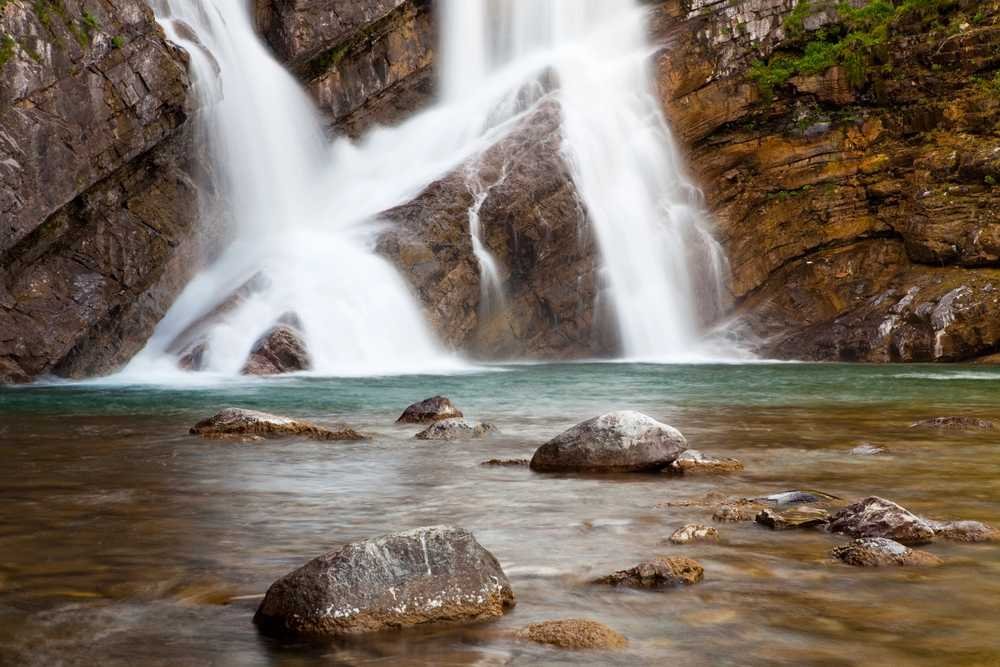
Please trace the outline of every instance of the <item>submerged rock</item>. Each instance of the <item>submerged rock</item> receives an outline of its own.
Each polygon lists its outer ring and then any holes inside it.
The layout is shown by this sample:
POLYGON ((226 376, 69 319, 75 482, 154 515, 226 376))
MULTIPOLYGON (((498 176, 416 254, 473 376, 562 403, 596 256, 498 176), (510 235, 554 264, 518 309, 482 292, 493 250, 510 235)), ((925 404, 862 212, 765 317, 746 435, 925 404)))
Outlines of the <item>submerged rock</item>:
POLYGON ((828 494, 822 492, 809 490, 805 491, 799 490, 793 490, 760 497, 753 500, 768 503, 780 506, 808 503, 821 503, 839 499, 838 497, 828 494))
POLYGON ((273 375, 308 370, 311 366, 310 358, 299 332, 290 326, 282 324, 273 329, 255 343, 248 359, 240 373, 247 375, 273 375))
POLYGON ((474 426, 461 418, 449 418, 434 422, 424 430, 417 434, 415 438, 423 440, 442 440, 449 441, 453 440, 481 438, 496 433, 497 429, 492 424, 484 423, 474 426))
POLYGON ((872 456, 882 454, 888 451, 883 447, 866 442, 858 445, 850 450, 850 454, 858 456, 872 456))
POLYGON ((449 526, 433 526, 350 543, 310 562, 272 584, 253 619, 264 633, 281 636, 329 637, 364 633, 429 623, 471 621, 499 617, 516 602, 508 580, 494 556, 480 545, 469 531, 449 526))
POLYGON ((343 425, 334 430, 306 422, 262 412, 237 408, 226 408, 215 415, 200 422, 190 429, 190 434, 210 438, 236 438, 248 436, 271 437, 300 436, 318 440, 343 441, 358 441, 367 439, 349 427, 343 425))
POLYGON ((447 397, 441 396, 435 396, 413 404, 406 408, 398 419, 396 423, 432 423, 440 420, 463 417, 463 413, 455 407, 447 397))
POLYGON ((627 645, 625 637, 603 624, 593 621, 581 619, 568 619, 564 620, 547 621, 530 625, 520 630, 515 634, 516 638, 566 649, 612 649, 621 648, 627 645))
POLYGON ((857 539, 846 545, 840 546, 832 550, 831 556, 849 565, 861 567, 907 566, 932 566, 942 564, 941 559, 934 555, 924 551, 911 549, 891 539, 874 537, 857 539))
POLYGON ((935 536, 953 541, 972 543, 1000 541, 1000 531, 987 524, 977 521, 964 520, 948 522, 930 522, 934 529, 935 536))
POLYGON ((763 510, 755 516, 755 522, 775 530, 784 530, 815 527, 827 524, 830 519, 829 512, 821 508, 805 507, 800 507, 779 511, 769 508, 763 510))
POLYGON ((532 469, 541 472, 640 472, 661 470, 674 461, 686 448, 686 440, 678 430, 635 411, 621 411, 606 414, 583 422, 569 429, 540 447, 535 453, 530 464, 532 469))
POLYGON ((704 573, 703 567, 695 560, 684 557, 658 557, 652 560, 643 562, 629 569, 619 571, 595 580, 594 583, 637 588, 653 589, 657 588, 674 587, 680 585, 691 585, 702 581, 704 573))
POLYGON ((712 516, 713 520, 719 522, 741 522, 754 520, 759 512, 765 509, 765 505, 755 501, 747 499, 739 499, 732 501, 727 501, 718 506, 712 516))
POLYGON ((744 465, 735 458, 716 458, 710 457, 699 451, 689 449, 680 454, 670 465, 668 471, 679 474, 698 473, 716 474, 743 471, 744 465))
POLYGON ((696 524, 688 524, 677 530, 668 538, 671 543, 678 544, 685 544, 700 541, 718 541, 720 537, 719 531, 715 528, 696 524))
POLYGON ((911 424, 910 429, 933 430, 966 431, 984 430, 991 431, 996 429, 994 422, 983 419, 965 416, 948 416, 922 420, 911 424))
POLYGON ((929 542, 935 537, 935 531, 931 522, 910 512, 896 503, 876 496, 873 496, 857 502, 841 510, 832 517, 829 526, 831 532, 845 534, 855 538, 870 537, 888 538, 904 544, 919 544, 929 542))
POLYGON ((498 467, 503 466, 528 466, 530 462, 528 459, 522 458, 518 459, 492 459, 481 462, 481 466, 494 466, 498 467))

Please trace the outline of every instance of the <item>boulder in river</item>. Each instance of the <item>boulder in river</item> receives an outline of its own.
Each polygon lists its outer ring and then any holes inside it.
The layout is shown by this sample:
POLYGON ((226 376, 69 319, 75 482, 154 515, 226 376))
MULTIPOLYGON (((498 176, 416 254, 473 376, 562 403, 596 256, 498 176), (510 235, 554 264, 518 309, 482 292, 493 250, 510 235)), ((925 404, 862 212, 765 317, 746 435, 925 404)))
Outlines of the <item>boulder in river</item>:
POLYGON ((299 436, 317 440, 340 441, 359 441, 367 438, 347 426, 341 426, 334 429, 326 428, 304 421, 257 411, 237 408, 226 408, 215 415, 199 422, 189 430, 192 435, 218 439, 248 437, 276 437, 299 436))
POLYGON ((645 561, 629 569, 619 571, 598 579, 593 583, 636 588, 653 589, 695 584, 703 580, 704 569, 697 561, 684 557, 676 557, 670 558, 661 556, 649 561, 645 561))
POLYGON ((530 625, 520 630, 515 634, 516 638, 566 649, 614 649, 626 647, 627 641, 625 637, 603 624, 594 621, 581 619, 547 621, 530 625))
POLYGON ((826 525, 830 520, 829 512, 822 508, 806 507, 789 508, 781 511, 766 507, 755 516, 756 523, 763 525, 774 530, 784 530, 808 528, 826 525))
POLYGON ((894 502, 875 496, 871 496, 846 507, 835 514, 831 519, 829 526, 831 532, 845 534, 855 538, 870 537, 882 537, 891 539, 904 544, 919 544, 930 542, 935 536, 934 526, 927 520, 912 513, 894 502))
POLYGON ((449 418, 434 422, 414 437, 423 440, 443 440, 447 441, 480 438, 497 433, 497 428, 491 424, 484 423, 474 426, 462 418, 449 418))
POLYGON ((241 373, 245 375, 274 375, 306 370, 311 367, 311 361, 300 333, 294 328, 284 323, 274 328, 255 343, 241 373))
POLYGON ((695 542, 718 541, 720 536, 719 532, 716 528, 695 524, 688 524, 674 531, 668 539, 672 544, 685 544, 695 542))
POLYGON ((716 458, 708 456, 697 450, 690 449, 681 453, 668 467, 669 471, 676 474, 701 473, 712 474, 718 474, 743 471, 744 465, 739 460, 732 458, 716 458))
POLYGON ((264 633, 277 636, 329 637, 359 634, 429 623, 466 622, 498 617, 515 604, 515 597, 508 580, 495 557, 478 543, 470 532, 460 528, 447 526, 432 526, 350 543, 310 562, 272 584, 253 619, 264 633))
POLYGON ((713 520, 719 522, 741 522, 754 520, 759 512, 765 509, 765 505, 755 501, 743 498, 724 502, 717 506, 712 516, 713 520))
POLYGON ((975 543, 1000 541, 1000 530, 978 521, 962 520, 947 522, 930 522, 934 529, 936 537, 958 542, 975 543))
POLYGON ((924 551, 911 549, 900 543, 887 538, 875 537, 871 538, 860 538, 832 550, 831 556, 849 565, 861 567, 908 566, 930 566, 942 564, 941 559, 934 555, 924 551))
POLYGON ((922 420, 911 424, 910 429, 931 430, 966 431, 991 431, 997 429, 993 421, 967 416, 948 416, 922 420))
POLYGON ((535 452, 530 465, 533 470, 543 472, 654 472, 669 466, 686 448, 686 440, 679 431, 650 417, 636 411, 620 411, 599 416, 576 425, 543 445, 535 452))
POLYGON ((463 417, 463 413, 455 407, 448 398, 438 395, 418 402, 408 406, 397 420, 398 423, 424 424, 446 419, 463 417))

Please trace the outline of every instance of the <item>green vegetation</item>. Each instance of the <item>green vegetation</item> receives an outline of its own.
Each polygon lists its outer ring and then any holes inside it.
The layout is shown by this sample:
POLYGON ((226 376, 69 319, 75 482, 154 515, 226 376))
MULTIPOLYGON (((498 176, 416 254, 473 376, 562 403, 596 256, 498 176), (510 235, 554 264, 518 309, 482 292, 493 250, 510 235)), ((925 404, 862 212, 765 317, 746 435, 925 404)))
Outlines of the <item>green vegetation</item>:
POLYGON ((783 23, 787 39, 784 50, 773 55, 766 61, 759 59, 752 64, 749 75, 766 99, 772 97, 775 90, 796 75, 818 75, 837 65, 844 66, 852 86, 861 86, 867 78, 867 72, 874 62, 888 60, 887 46, 892 34, 902 23, 915 21, 922 25, 938 19, 942 12, 954 6, 957 0, 872 0, 857 9, 847 2, 838 2, 835 7, 839 19, 837 23, 811 33, 806 32, 805 21, 814 11, 834 5, 832 1, 818 5, 816 0, 800 0, 783 23))
POLYGON ((111 42, 114 49, 121 49, 124 45, 125 41, 123 37, 119 35, 117 35, 112 38, 111 42))
POLYGON ((0 38, 0 69, 13 57, 16 45, 17 44, 13 37, 7 34, 3 34, 0 38))
POLYGON ((997 185, 997 179, 992 175, 986 175, 984 179, 984 182, 988 185, 992 187, 996 185, 997 185))

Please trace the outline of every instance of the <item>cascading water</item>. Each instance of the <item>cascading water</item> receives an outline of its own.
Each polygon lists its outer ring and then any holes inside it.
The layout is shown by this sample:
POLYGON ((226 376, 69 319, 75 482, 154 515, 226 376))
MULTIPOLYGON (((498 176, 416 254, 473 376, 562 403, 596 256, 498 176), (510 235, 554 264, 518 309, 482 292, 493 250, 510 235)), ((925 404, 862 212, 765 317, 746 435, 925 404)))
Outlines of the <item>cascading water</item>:
POLYGON ((612 305, 627 357, 678 360, 697 352, 700 328, 693 283, 721 285, 722 258, 703 221, 697 190, 686 180, 652 89, 644 11, 637 0, 442 0, 439 4, 442 32, 439 104, 396 127, 375 129, 357 144, 342 138, 329 145, 311 101, 256 36, 248 7, 242 0, 157 0, 156 12, 171 39, 187 48, 202 109, 200 114, 233 227, 229 246, 184 291, 125 374, 143 377, 162 369, 176 372, 179 355, 197 332, 201 368, 221 374, 238 374, 254 343, 278 322, 294 321, 301 331, 317 374, 363 374, 406 372, 455 365, 437 346, 401 276, 373 250, 378 213, 414 198, 427 184, 465 163, 474 203, 469 212, 470 232, 482 275, 484 303, 503 306, 500 270, 484 243, 478 214, 493 184, 481 182, 472 157, 492 146, 544 97, 554 97, 563 111, 563 153, 597 235, 607 286, 599 298, 612 305))

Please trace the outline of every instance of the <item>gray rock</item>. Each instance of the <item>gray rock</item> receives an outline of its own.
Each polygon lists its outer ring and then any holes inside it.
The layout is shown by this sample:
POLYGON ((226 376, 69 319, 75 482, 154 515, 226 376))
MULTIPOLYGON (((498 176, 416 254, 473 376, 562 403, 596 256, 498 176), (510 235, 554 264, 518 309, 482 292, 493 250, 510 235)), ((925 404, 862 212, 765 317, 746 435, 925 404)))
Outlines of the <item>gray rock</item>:
POLYGON ((774 494, 754 499, 759 502, 764 502, 780 506, 809 503, 820 503, 839 499, 835 496, 817 491, 809 491, 793 490, 774 494))
POLYGON ((1000 541, 1000 531, 987 524, 977 521, 961 520, 948 522, 930 522, 934 529, 936 537, 947 539, 952 541, 972 543, 1000 541))
POLYGON ((831 556, 849 565, 860 567, 906 566, 931 566, 941 564, 941 559, 934 555, 923 551, 911 549, 891 539, 877 538, 860 538, 846 545, 840 546, 832 550, 831 556))
POLYGON ((831 532, 845 534, 855 538, 870 537, 882 537, 891 539, 904 544, 920 544, 932 541, 936 533, 932 523, 891 501, 873 496, 857 502, 841 510, 832 517, 829 526, 831 532))
POLYGON ((350 543, 310 562, 271 585, 253 620, 264 633, 279 636, 324 637, 351 635, 429 623, 471 621, 499 617, 516 602, 508 580, 495 557, 480 545, 468 531, 456 527, 433 526, 350 543))
POLYGON ((621 411, 607 414, 582 422, 541 446, 535 453, 530 464, 533 470, 544 472, 574 471, 579 472, 637 472, 662 470, 676 459, 686 448, 686 440, 678 430, 635 411, 621 411))
POLYGON ((447 397, 441 396, 435 396, 408 406, 397 420, 397 423, 432 423, 439 420, 463 417, 463 413, 455 407, 447 397))
POLYGON ((491 424, 484 423, 474 426, 462 418, 450 418, 434 422, 424 430, 417 434, 415 438, 423 440, 442 440, 447 441, 480 438, 497 433, 496 427, 491 424))

